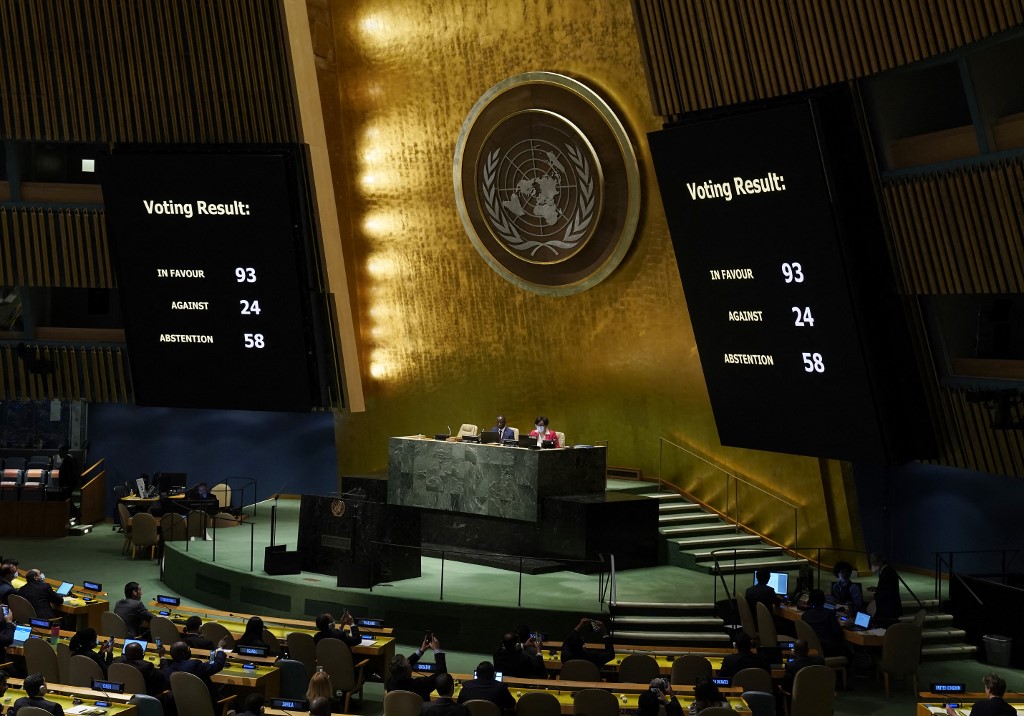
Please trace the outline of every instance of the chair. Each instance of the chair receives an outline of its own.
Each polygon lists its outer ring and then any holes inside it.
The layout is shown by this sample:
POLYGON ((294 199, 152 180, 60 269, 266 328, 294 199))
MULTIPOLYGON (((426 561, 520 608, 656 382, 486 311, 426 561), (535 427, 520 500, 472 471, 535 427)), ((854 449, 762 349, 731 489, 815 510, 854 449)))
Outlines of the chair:
POLYGON ((206 536, 206 513, 199 510, 193 510, 188 513, 186 520, 187 524, 187 531, 189 539, 195 539, 204 540, 206 536))
POLYGON ((306 667, 301 661, 293 659, 278 659, 273 665, 280 670, 280 697, 288 699, 304 699, 307 691, 309 680, 306 667))
POLYGON ((71 656, 69 667, 69 672, 68 685, 84 687, 91 687, 93 679, 103 680, 104 676, 101 667, 91 658, 84 655, 79 654, 71 656))
POLYGON ((344 691, 343 713, 348 713, 352 694, 358 694, 361 700, 364 681, 364 669, 369 660, 364 659, 355 665, 350 647, 339 639, 326 638, 316 644, 316 663, 324 669, 330 677, 333 689, 344 691))
POLYGON ((648 683, 653 679, 660 676, 660 666, 655 658, 647 654, 631 654, 622 659, 618 669, 620 682, 629 683, 648 683))
POLYGON ((470 716, 501 716, 501 709, 493 702, 482 699, 471 699, 464 702, 469 712, 470 716))
POLYGON ((556 696, 549 692, 526 692, 519 698, 516 704, 516 712, 517 716, 561 716, 561 707, 556 696))
POLYGON ((64 642, 60 642, 54 646, 58 660, 58 666, 60 677, 59 683, 68 683, 67 681, 70 677, 70 661, 72 654, 69 645, 64 642))
POLYGON ((38 469, 49 470, 51 466, 51 457, 44 455, 33 455, 27 460, 26 469, 38 469))
POLYGON ((417 694, 411 691, 399 690, 395 690, 385 693, 383 704, 383 716, 419 716, 423 703, 423 699, 417 694))
MULTIPOLYGON (((211 704, 210 691, 200 678, 188 672, 179 671, 171 674, 170 680, 171 690, 179 714, 191 716, 215 716, 213 705, 211 704)), ((231 696, 217 701, 223 710, 224 716, 227 716, 227 706, 235 697, 231 696)))
POLYGON ((837 672, 842 678, 843 689, 847 687, 847 666, 850 660, 845 656, 825 656, 818 635, 811 626, 801 620, 793 622, 796 627, 797 637, 807 642, 810 649, 824 658, 825 665, 837 672))
POLYGON ((268 645, 270 652, 279 653, 281 652, 280 642, 280 638, 272 632, 268 628, 264 627, 261 638, 264 643, 268 645))
POLYGON ((922 630, 925 621, 926 613, 924 609, 920 609, 915 614, 913 618, 910 623, 922 630))
POLYGON ((736 599, 737 610, 739 614, 743 632, 749 636, 753 644, 758 644, 758 637, 757 624, 754 619, 749 603, 744 596, 738 596, 736 599))
POLYGON ((599 667, 590 661, 582 659, 572 659, 562 663, 562 665, 559 677, 561 680, 594 682, 601 681, 601 675, 599 667))
POLYGON ((160 529, 162 542, 184 541, 188 540, 187 524, 184 515, 169 512, 162 515, 160 522, 160 529))
POLYGON ((159 540, 156 518, 148 513, 138 513, 132 520, 131 540, 132 554, 132 559, 135 559, 138 549, 150 548, 150 560, 155 559, 155 553, 159 540))
POLYGON ((176 625, 167 617, 156 615, 150 622, 150 630, 151 634, 154 639, 160 639, 163 644, 169 646, 181 639, 181 633, 176 625))
POLYGON ((771 675, 767 670, 760 668, 754 667, 740 670, 732 678, 732 685, 742 688, 745 691, 759 691, 773 693, 773 687, 771 675))
POLYGON ((913 683, 913 693, 918 693, 917 680, 917 673, 920 660, 921 644, 921 629, 911 623, 896 623, 888 627, 883 638, 882 655, 879 667, 884 677, 886 696, 890 697, 889 674, 900 676, 911 675, 913 683))
POLYGON ((9 457, 4 462, 4 467, 0 475, 0 499, 7 501, 13 501, 19 498, 20 487, 24 476, 25 462, 25 458, 17 458, 9 457))
POLYGON ((517 441, 518 441, 520 434, 520 432, 518 428, 516 428, 512 427, 513 435, 513 439, 517 441))
POLYGON ((55 651, 46 639, 28 639, 24 645, 24 654, 28 673, 40 672, 47 682, 60 683, 59 662, 55 651))
POLYGON ((49 471, 44 469, 34 468, 30 468, 25 470, 21 491, 21 500, 40 501, 45 500, 47 482, 49 475, 49 471))
POLYGON ((101 629, 102 635, 121 639, 130 638, 130 634, 126 624, 120 616, 114 612, 101 612, 101 629))
POLYGON ((469 424, 462 424, 456 436, 460 438, 468 436, 477 436, 479 432, 479 429, 477 425, 469 424))
POLYGON ((710 678, 714 670, 709 660, 705 657, 693 654, 686 654, 676 659, 672 665, 670 681, 671 685, 679 685, 694 686, 699 678, 710 678))
POLYGON ((620 704, 617 698, 610 692, 603 689, 583 689, 575 694, 573 701, 573 713, 578 716, 618 716, 620 704))
POLYGON ((24 716, 52 716, 51 713, 39 707, 33 706, 24 706, 18 709, 18 714, 22 714, 24 716))
MULTIPOLYGON (((771 612, 765 604, 761 602, 756 603, 757 624, 759 639, 759 645, 767 647, 777 647, 780 640, 776 630, 774 618, 771 612)), ((795 641, 794 637, 786 635, 782 635, 781 640, 786 641, 795 641)))
POLYGON ((119 662, 113 662, 108 667, 107 679, 112 682, 124 684, 124 693, 146 694, 147 688, 142 672, 136 667, 131 664, 119 662))
POLYGON ((776 716, 776 703, 774 694, 770 692, 757 691, 751 690, 742 693, 742 698, 749 708, 751 712, 751 716, 776 716))
POLYGON ((789 716, 820 716, 832 713, 835 699, 835 672, 826 666, 820 665, 806 666, 798 672, 794 680, 791 705, 789 716))
POLYGON ((131 515, 127 507, 122 503, 118 503, 117 508, 119 519, 124 537, 124 541, 122 547, 122 554, 126 554, 131 543, 132 521, 131 515))
POLYGON ((220 511, 229 512, 232 505, 232 489, 227 483, 219 483, 210 489, 211 495, 217 498, 220 511))
POLYGON ((8 594, 8 605, 15 621, 20 624, 28 624, 31 619, 37 618, 37 614, 33 605, 26 599, 20 595, 15 593, 8 594))
POLYGON ((559 447, 566 447, 565 437, 565 433, 556 431, 557 441, 559 447))
POLYGON ((306 668, 307 672, 307 681, 311 678, 314 672, 316 664, 316 646, 313 636, 307 633, 301 632, 292 632, 287 634, 286 639, 289 659, 300 661, 306 668))
POLYGON ((698 716, 735 716, 735 711, 728 707, 718 706, 713 706, 701 710, 698 714, 698 716))
POLYGON ((128 703, 136 706, 137 716, 164 716, 164 710, 161 700, 143 693, 137 693, 130 698, 128 703))
POLYGON ((200 628, 200 633, 215 644, 219 643, 221 639, 225 639, 225 647, 229 649, 234 649, 234 638, 227 628, 217 622, 209 621, 202 624, 200 628))

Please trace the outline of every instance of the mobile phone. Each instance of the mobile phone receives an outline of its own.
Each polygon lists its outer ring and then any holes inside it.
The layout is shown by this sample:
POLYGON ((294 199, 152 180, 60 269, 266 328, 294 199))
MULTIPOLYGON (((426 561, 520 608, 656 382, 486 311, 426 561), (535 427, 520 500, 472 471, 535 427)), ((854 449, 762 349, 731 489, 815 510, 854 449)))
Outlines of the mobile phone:
POLYGON ((10 612, 9 608, 7 605, 3 605, 3 614, 5 618, 9 616, 10 612))
POLYGON ((424 634, 424 641, 428 642, 432 640, 433 636, 432 631, 428 630, 426 630, 424 634))
POLYGON ((211 651, 209 656, 209 660, 210 664, 215 662, 216 654, 216 650, 212 650, 214 651, 211 651))
POLYGON ((158 636, 156 639, 155 637, 155 644, 158 649, 162 646, 162 644, 161 640, 158 636))

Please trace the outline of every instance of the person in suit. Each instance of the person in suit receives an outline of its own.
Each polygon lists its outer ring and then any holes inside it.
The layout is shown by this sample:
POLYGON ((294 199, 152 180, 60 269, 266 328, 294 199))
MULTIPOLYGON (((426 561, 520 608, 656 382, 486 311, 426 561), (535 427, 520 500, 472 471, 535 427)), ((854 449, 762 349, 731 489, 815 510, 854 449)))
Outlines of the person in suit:
POLYGON ((246 697, 244 703, 245 710, 236 714, 236 716, 262 716, 262 712, 265 702, 265 697, 260 692, 253 692, 246 697))
POLYGON ((496 421, 496 425, 490 430, 498 433, 498 441, 499 443, 505 440, 512 440, 515 434, 513 428, 506 426, 506 419, 504 415, 498 415, 496 421))
POLYGON ((358 627, 347 609, 343 614, 341 621, 342 627, 349 626, 349 631, 337 628, 333 616, 329 613, 322 613, 316 619, 315 623, 318 631, 314 636, 314 642, 318 644, 321 639, 328 638, 339 639, 351 647, 358 645, 362 642, 358 627))
MULTIPOLYGON (((1017 712, 1015 708, 1007 703, 1003 698, 1006 688, 1006 681, 996 673, 989 673, 983 679, 984 689, 988 697, 986 700, 977 702, 971 707, 970 716, 1014 716, 1017 712)), ((957 716, 957 712, 947 705, 946 709, 948 716, 957 716)))
POLYGON ((227 656, 224 649, 225 643, 223 638, 218 644, 212 661, 205 661, 192 658, 190 646, 184 641, 175 642, 170 651, 171 660, 161 670, 169 683, 174 673, 183 672, 190 673, 200 678, 207 687, 210 693, 211 703, 215 705, 220 696, 219 687, 212 682, 211 677, 222 670, 225 665, 227 656))
POLYGON ((464 682, 458 698, 458 703, 462 704, 470 700, 485 700, 494 703, 502 710, 514 710, 516 702, 507 685, 496 680, 495 667, 491 662, 483 661, 476 667, 474 679, 464 682))
POLYGON ((808 607, 801 615, 801 619, 811 627, 817 635, 825 656, 841 656, 844 649, 844 639, 842 628, 834 611, 825 608, 825 596, 823 591, 819 589, 812 589, 808 599, 808 607))
POLYGON ((182 638, 192 649, 214 650, 215 645, 211 640, 201 634, 202 621, 200 617, 196 616, 190 616, 186 621, 182 638))
POLYGON ((603 666, 611 661, 615 657, 613 642, 602 621, 582 617, 578 624, 573 628, 563 641, 561 658, 563 662, 575 659, 582 659, 590 661, 599 667, 603 666), (603 645, 601 651, 587 648, 584 633, 595 633, 601 637, 603 645))
POLYGON ((153 663, 145 659, 145 654, 141 645, 136 642, 130 642, 124 649, 124 654, 117 660, 121 663, 129 664, 140 671, 146 684, 147 695, 156 696, 168 688, 167 678, 161 671, 157 670, 153 663))
POLYGON ((15 716, 22 707, 33 706, 44 710, 56 716, 65 716, 62 707, 57 703, 46 700, 47 686, 42 673, 32 673, 27 676, 23 683, 23 688, 27 695, 16 700, 8 712, 8 716, 15 716))
POLYGON ((881 553, 875 552, 870 555, 870 564, 873 573, 877 574, 878 580, 877 585, 873 589, 876 608, 873 618, 874 627, 887 627, 899 620, 903 613, 902 604, 899 591, 900 582, 898 573, 887 561, 881 553))
POLYGON ((13 641, 16 626, 14 622, 13 614, 9 611, 0 620, 0 650, 4 649, 8 646, 10 646, 13 641))
POLYGON ((53 469, 59 471, 59 482, 61 499, 70 499, 74 490, 79 489, 81 476, 80 468, 76 459, 69 451, 67 444, 59 446, 57 456, 54 461, 53 469))
POLYGON ((392 660, 389 666, 389 673, 385 686, 385 691, 400 690, 407 690, 418 694, 427 702, 430 698, 431 694, 436 688, 437 679, 441 673, 447 673, 446 658, 444 653, 441 649, 438 637, 428 632, 419 649, 408 657, 398 654, 392 660), (433 649, 435 657, 436 671, 428 675, 420 677, 412 677, 412 665, 416 664, 422 656, 429 649, 433 649))
POLYGON ((529 433, 529 437, 536 438, 539 446, 543 440, 555 440, 557 447, 563 447, 558 442, 558 437, 556 432, 549 429, 549 419, 545 416, 538 416, 535 422, 535 428, 529 433))
POLYGON ((768 584, 771 574, 769 569, 765 568, 760 568, 755 571, 755 584, 751 586, 746 590, 745 595, 752 612, 756 614, 756 602, 764 603, 771 614, 781 600, 780 596, 776 593, 773 587, 768 584))
POLYGON ((35 610, 38 618, 43 619, 51 619, 56 616, 54 609, 63 604, 63 598, 55 593, 50 584, 45 581, 45 576, 38 568, 27 571, 26 578, 26 583, 18 590, 18 594, 28 600, 35 610))
POLYGON ((454 680, 449 673, 438 674, 436 681, 436 688, 439 698, 432 701, 425 701, 421 708, 421 716, 469 716, 469 709, 460 703, 453 700, 454 686, 454 680))
POLYGON ((731 677, 740 671, 747 668, 760 668, 770 672, 772 668, 767 658, 760 654, 753 653, 751 638, 744 632, 739 632, 735 639, 736 652, 724 657, 718 673, 719 677, 731 677))
POLYGON ((8 604, 8 598, 11 593, 16 593, 17 590, 13 586, 12 582, 18 573, 17 567, 9 562, 4 562, 0 567, 0 603, 5 605, 8 604))
POLYGON ((791 694, 794 680, 797 673, 802 669, 808 666, 815 665, 824 665, 824 659, 820 655, 816 656, 809 656, 809 644, 804 639, 798 639, 794 644, 794 659, 786 664, 782 687, 783 692, 787 694, 791 694))
POLYGON ((148 633, 148 622, 153 619, 154 615, 146 609, 141 600, 143 592, 138 582, 130 582, 125 585, 124 590, 125 597, 115 604, 114 611, 125 623, 131 637, 139 638, 148 633))
POLYGON ((850 580, 854 569, 848 561, 838 561, 834 567, 834 573, 836 580, 831 587, 829 598, 838 605, 850 605, 857 612, 864 610, 864 599, 860 586, 850 580))
POLYGON ((508 632, 503 635, 501 644, 493 657, 494 669, 508 676, 519 678, 547 678, 542 652, 543 645, 526 634, 527 639, 526 643, 520 642, 520 635, 512 632, 508 632))
POLYGON ((637 712, 638 716, 658 716, 661 712, 661 708, 664 707, 665 716, 683 716, 683 708, 672 691, 670 680, 661 678, 656 678, 651 681, 650 688, 638 696, 638 707, 637 712))
POLYGON ((104 641, 98 654, 95 650, 98 642, 96 631, 90 627, 78 631, 71 639, 69 645, 72 656, 81 655, 88 657, 99 666, 105 679, 107 675, 109 665, 113 660, 113 640, 104 641))

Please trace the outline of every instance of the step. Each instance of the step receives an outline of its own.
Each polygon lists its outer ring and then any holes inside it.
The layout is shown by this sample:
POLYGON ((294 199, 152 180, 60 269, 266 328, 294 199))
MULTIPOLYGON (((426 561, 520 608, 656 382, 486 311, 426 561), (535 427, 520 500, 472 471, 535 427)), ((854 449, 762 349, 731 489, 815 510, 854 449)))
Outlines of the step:
POLYGON ((641 496, 664 501, 688 501, 684 496, 678 493, 669 491, 663 491, 661 492, 645 492, 637 493, 641 496))
POLYGON ((663 602, 618 601, 611 605, 614 611, 619 612, 636 612, 650 610, 658 610, 680 612, 694 612, 713 613, 714 609, 714 605, 710 603, 685 603, 663 602))
POLYGON ((936 643, 962 641, 966 640, 966 631, 954 628, 926 628, 922 630, 922 642, 927 642, 936 643))
POLYGON ((917 601, 911 599, 909 600, 904 600, 901 602, 904 614, 915 614, 919 609, 923 608, 927 610, 935 609, 939 607, 941 603, 936 599, 920 599, 920 606, 917 601))
POLYGON ((614 633, 614 640, 620 643, 638 644, 643 643, 672 644, 678 645, 682 644, 698 646, 731 646, 730 637, 723 631, 689 632, 632 631, 623 631, 616 629, 614 633))
MULTIPOLYGON (((926 613, 924 619, 924 628, 928 628, 932 626, 940 627, 946 625, 951 625, 953 620, 953 615, 944 613, 933 612, 931 613, 926 613)), ((913 621, 915 614, 905 614, 901 618, 900 616, 899 621, 908 623, 913 621)))
POLYGON ((703 511, 700 505, 688 502, 679 502, 661 501, 659 504, 659 515, 663 515, 667 513, 678 513, 682 512, 689 513, 702 513, 703 511))
POLYGON ((734 555, 740 560, 752 558, 780 556, 784 554, 783 550, 779 547, 768 545, 759 542, 754 545, 742 545, 734 547, 720 548, 707 548, 687 550, 680 549, 693 557, 695 561, 704 561, 713 562, 716 557, 722 562, 727 560, 731 562, 734 555))
POLYGON ((972 659, 976 657, 977 647, 966 644, 941 644, 937 645, 923 645, 921 649, 921 658, 924 660, 961 659, 972 659))
POLYGON ((699 523, 716 523, 720 522, 720 518, 716 515, 710 514, 702 511, 692 512, 659 514, 659 526, 666 527, 666 526, 685 525, 699 523))
MULTIPOLYGON (((720 570, 721 574, 744 573, 752 573, 759 568, 766 568, 772 571, 790 571, 795 570, 806 564, 806 560, 787 557, 781 557, 777 559, 761 559, 739 560, 734 564, 732 560, 725 562, 720 562, 720 570)), ((708 573, 714 573, 714 562, 697 562, 693 568, 697 571, 702 571, 708 573)))
MULTIPOLYGON (((659 532, 667 537, 685 537, 707 535, 711 535, 736 534, 735 526, 723 523, 721 524, 704 524, 688 525, 670 528, 660 528, 659 532)), ((673 538, 671 541, 676 542, 673 538)))
POLYGON ((696 627, 707 629, 720 628, 724 625, 722 619, 712 616, 689 617, 681 616, 656 616, 631 615, 627 616, 616 616, 614 622, 617 631, 624 626, 639 629, 645 625, 649 628, 654 627, 674 627, 676 631, 696 627))
POLYGON ((739 534, 725 534, 718 536, 713 535, 702 537, 677 538, 672 540, 680 549, 685 551, 703 548, 713 549, 763 544, 758 536, 744 533, 739 534))

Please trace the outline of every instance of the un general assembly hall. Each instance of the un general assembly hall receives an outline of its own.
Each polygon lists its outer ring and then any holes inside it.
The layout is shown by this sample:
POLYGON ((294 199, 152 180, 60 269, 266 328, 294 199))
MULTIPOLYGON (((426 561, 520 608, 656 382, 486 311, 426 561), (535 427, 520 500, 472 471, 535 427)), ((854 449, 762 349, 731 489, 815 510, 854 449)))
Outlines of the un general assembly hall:
POLYGON ((132 716, 321 713, 447 716, 689 714, 995 714, 1024 712, 1024 276, 1024 0, 0 0, 0 644, 6 651, 1 709, 132 716))

